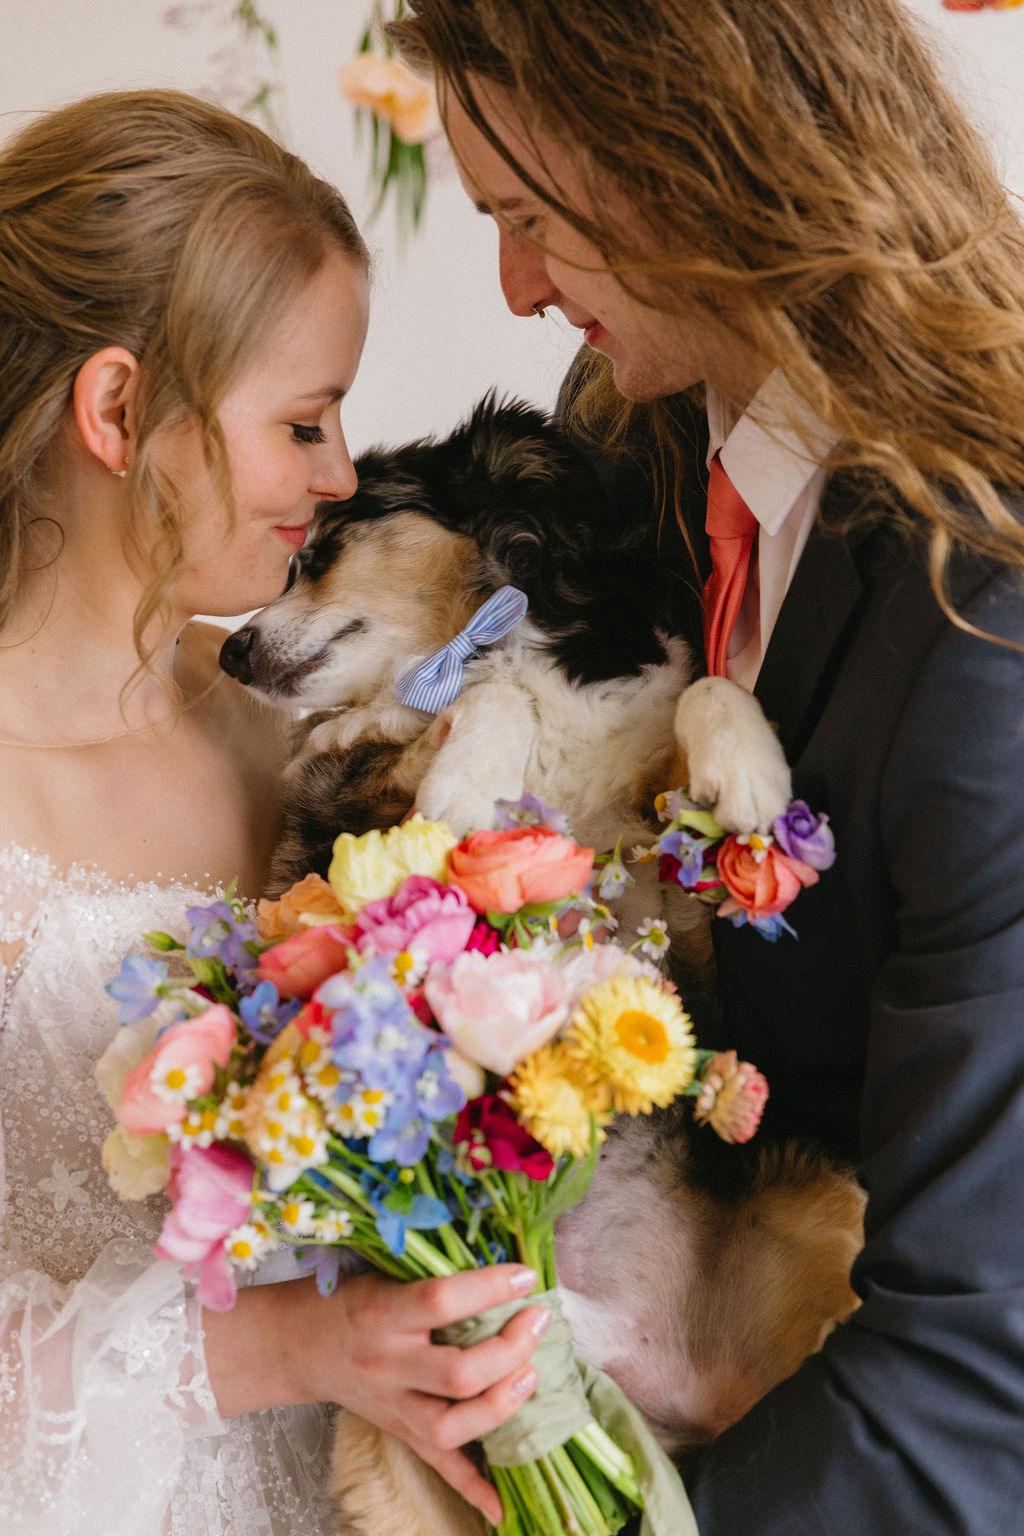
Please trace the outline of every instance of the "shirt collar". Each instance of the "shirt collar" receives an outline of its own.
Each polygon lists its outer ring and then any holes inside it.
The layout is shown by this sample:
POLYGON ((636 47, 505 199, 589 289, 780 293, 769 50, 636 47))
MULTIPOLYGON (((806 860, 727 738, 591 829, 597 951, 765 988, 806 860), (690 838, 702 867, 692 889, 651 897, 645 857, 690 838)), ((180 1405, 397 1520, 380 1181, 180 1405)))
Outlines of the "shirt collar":
POLYGON ((710 438, 707 462, 720 450, 722 466, 767 535, 776 534, 795 503, 820 469, 837 440, 797 397, 778 368, 772 372, 738 420, 721 394, 709 383, 706 392, 710 438))

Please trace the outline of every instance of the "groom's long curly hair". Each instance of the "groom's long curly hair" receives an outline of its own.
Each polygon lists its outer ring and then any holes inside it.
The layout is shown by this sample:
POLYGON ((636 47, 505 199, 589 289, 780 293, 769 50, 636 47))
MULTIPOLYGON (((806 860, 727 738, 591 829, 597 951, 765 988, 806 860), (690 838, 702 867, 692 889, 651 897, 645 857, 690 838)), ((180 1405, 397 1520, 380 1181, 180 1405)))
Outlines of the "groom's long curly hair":
MULTIPOLYGON (((411 0, 391 34, 410 63, 438 73, 442 101, 453 95, 496 150, 541 199, 588 238, 633 294, 669 314, 705 304, 786 377, 796 392, 841 439, 832 466, 855 465, 897 488, 905 522, 928 527, 933 585, 948 614, 943 580, 952 548, 960 543, 1015 567, 1024 567, 1024 531, 999 494, 1024 489, 1024 232, 982 141, 942 81, 927 37, 898 0, 578 0, 559 6, 539 0, 411 0), (481 110, 477 83, 503 88, 542 160, 545 139, 569 154, 586 194, 572 207, 530 176, 481 110)), ((574 419, 606 440, 645 431, 663 459, 688 450, 672 443, 671 402, 634 406, 616 396, 607 360, 594 356, 576 381, 574 419)))

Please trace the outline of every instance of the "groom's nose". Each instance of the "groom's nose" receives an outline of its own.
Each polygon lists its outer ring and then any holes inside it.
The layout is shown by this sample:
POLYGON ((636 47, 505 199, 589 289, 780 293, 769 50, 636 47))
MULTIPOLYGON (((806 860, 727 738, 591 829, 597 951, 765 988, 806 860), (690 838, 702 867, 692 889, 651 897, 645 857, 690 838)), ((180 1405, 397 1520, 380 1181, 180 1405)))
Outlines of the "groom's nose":
POLYGON ((499 279, 506 304, 512 313, 526 318, 538 309, 558 302, 558 293, 547 272, 543 251, 528 239, 514 230, 499 226, 499 279))

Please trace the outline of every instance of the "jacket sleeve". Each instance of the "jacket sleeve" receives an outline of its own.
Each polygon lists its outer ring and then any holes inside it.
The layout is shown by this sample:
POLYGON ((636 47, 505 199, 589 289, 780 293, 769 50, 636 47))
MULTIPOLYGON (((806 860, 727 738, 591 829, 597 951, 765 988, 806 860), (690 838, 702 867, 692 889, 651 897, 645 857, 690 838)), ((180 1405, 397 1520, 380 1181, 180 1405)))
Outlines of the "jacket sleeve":
MULTIPOLYGON (((873 985, 862 1109, 862 1178, 868 1191, 867 1242, 853 1273, 862 1306, 799 1371, 691 1462, 685 1473, 702 1536, 859 1536, 903 1531, 920 1536, 1008 1536, 1024 1523, 1024 657, 948 625, 919 671, 883 768, 879 789, 881 836, 897 915, 892 944, 873 985)), ((1024 596, 1007 577, 986 588, 966 615, 984 629, 1024 642, 1024 596)))

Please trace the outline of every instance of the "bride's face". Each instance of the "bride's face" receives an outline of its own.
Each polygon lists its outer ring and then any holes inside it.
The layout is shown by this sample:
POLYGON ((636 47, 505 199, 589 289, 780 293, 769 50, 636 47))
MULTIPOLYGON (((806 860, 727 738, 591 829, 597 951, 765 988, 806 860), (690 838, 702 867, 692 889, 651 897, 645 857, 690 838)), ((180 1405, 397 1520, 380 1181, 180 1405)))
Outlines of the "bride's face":
POLYGON ((185 567, 172 596, 181 618, 195 614, 234 615, 262 606, 284 591, 290 557, 301 545, 318 500, 344 500, 353 494, 357 482, 341 424, 340 403, 353 382, 367 332, 367 283, 361 268, 350 258, 333 251, 307 286, 283 313, 267 340, 226 397, 218 413, 226 447, 235 507, 233 523, 228 517, 203 458, 198 423, 166 429, 160 436, 157 461, 177 485, 187 512, 183 531, 185 567))

